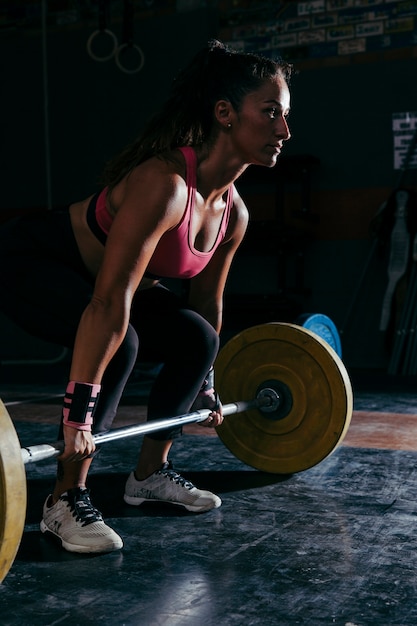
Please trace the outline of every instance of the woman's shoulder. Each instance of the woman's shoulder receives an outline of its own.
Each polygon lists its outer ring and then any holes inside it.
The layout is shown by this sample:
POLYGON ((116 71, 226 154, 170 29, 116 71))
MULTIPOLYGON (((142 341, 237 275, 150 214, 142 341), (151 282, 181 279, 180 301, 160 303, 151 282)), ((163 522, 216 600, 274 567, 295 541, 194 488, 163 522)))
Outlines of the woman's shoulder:
POLYGON ((179 175, 181 178, 185 178, 186 166, 186 162, 184 156, 180 150, 176 149, 158 154, 151 157, 137 166, 131 174, 140 178, 149 177, 149 179, 161 177, 174 177, 179 175))
POLYGON ((182 214, 183 206, 187 196, 187 189, 185 181, 185 164, 181 162, 181 153, 174 154, 174 151, 163 155, 153 156, 135 167, 116 187, 111 190, 110 201, 115 213, 123 207, 129 207, 136 212, 139 204, 142 212, 145 206, 162 214, 177 210, 182 214))

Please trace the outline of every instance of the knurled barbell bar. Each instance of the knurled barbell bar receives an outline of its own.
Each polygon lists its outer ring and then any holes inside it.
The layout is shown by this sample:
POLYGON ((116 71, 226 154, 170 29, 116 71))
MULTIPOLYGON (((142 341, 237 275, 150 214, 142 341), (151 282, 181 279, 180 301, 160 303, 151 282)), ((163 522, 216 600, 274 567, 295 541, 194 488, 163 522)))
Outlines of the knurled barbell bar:
MULTIPOLYGON (((229 340, 219 353, 215 363, 216 388, 223 403, 223 414, 228 417, 216 430, 221 440, 237 458, 255 469, 276 474, 289 474, 309 469, 329 456, 344 438, 350 423, 353 407, 352 387, 345 366, 336 352, 324 339, 310 330, 294 324, 280 323, 268 323, 249 328, 229 340)), ((10 417, 0 399, 0 584, 7 574, 16 556, 24 529, 26 506, 26 486, 25 465, 59 455, 63 449, 63 442, 36 445, 22 448, 10 417)), ((164 429, 168 426, 202 422, 209 416, 210 410, 204 409, 181 416, 148 422, 95 435, 95 444, 100 444, 164 429)))

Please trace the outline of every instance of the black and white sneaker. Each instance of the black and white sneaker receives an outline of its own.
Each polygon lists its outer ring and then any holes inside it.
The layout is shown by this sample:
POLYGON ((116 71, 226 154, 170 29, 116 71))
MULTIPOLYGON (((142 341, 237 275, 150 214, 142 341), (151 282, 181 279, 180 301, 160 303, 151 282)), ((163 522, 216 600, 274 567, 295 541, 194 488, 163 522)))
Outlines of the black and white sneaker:
POLYGON ((195 487, 192 482, 184 478, 173 469, 171 463, 167 462, 162 465, 161 469, 157 470, 146 479, 141 481, 136 480, 134 472, 130 474, 126 483, 124 498, 125 502, 129 504, 138 506, 145 501, 153 501, 166 502, 181 506, 192 512, 204 512, 221 506, 221 499, 216 495, 208 491, 201 490, 195 487))
POLYGON ((102 553, 117 550, 123 547, 123 542, 121 538, 115 531, 105 524, 99 511, 92 505, 89 495, 89 491, 85 488, 75 488, 63 493, 55 504, 51 505, 52 499, 49 495, 43 507, 43 518, 40 524, 40 528, 43 533, 50 532, 61 540, 62 547, 70 552, 85 553, 102 553))

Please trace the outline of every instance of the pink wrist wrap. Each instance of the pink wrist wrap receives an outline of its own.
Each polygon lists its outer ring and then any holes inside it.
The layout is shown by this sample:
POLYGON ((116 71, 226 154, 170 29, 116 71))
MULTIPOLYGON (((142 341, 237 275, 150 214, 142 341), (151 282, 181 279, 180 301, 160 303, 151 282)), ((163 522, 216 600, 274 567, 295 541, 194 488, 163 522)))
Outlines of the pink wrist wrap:
POLYGON ((78 430, 91 431, 93 422, 94 412, 98 401, 101 388, 101 384, 95 384, 70 381, 67 385, 62 412, 64 425, 69 426, 78 430))

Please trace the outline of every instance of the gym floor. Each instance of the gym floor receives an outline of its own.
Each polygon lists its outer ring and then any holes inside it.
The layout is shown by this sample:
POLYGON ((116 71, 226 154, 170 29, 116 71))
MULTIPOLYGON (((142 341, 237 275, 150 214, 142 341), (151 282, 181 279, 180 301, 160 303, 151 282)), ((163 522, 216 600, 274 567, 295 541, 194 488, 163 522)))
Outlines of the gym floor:
MULTIPOLYGON (((125 439, 104 445, 89 479, 93 500, 111 526, 124 538, 124 550, 104 555, 76 555, 64 552, 54 540, 40 533, 39 524, 43 503, 54 481, 55 460, 47 460, 26 466, 28 501, 25 529, 16 558, 0 588, 0 623, 4 626, 100 625, 107 626, 263 626, 309 625, 364 626, 415 626, 417 622, 417 469, 417 397, 411 380, 360 376, 354 382, 354 413, 348 433, 334 453, 309 470, 287 476, 267 474, 248 467, 232 455, 214 433, 195 424, 185 427, 185 436, 174 446, 173 459, 175 468, 198 485, 218 493, 224 502, 220 508, 198 516, 161 503, 134 508, 123 503, 123 485, 135 462, 140 438, 125 439)), ((51 384, 1 382, 0 395, 12 418, 22 446, 55 441, 64 378, 51 384)), ((133 381, 126 390, 115 425, 119 427, 144 420, 147 388, 146 377, 140 386, 133 381)), ((37 370, 38 380, 49 378, 37 370)))

